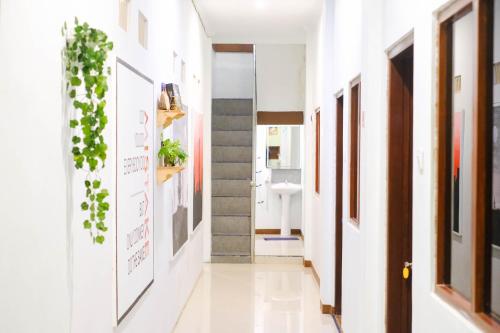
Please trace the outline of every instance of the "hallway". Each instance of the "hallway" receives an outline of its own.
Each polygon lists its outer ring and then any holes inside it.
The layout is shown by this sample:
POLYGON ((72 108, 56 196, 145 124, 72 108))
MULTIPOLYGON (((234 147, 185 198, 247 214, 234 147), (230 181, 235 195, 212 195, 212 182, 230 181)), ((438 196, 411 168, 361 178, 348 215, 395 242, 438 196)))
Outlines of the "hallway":
POLYGON ((327 333, 336 332, 334 321, 330 315, 322 315, 319 310, 319 289, 310 268, 305 268, 301 265, 256 264, 252 265, 244 264, 205 264, 201 275, 192 294, 189 299, 175 328, 174 333, 278 333, 327 333))
POLYGON ((0 169, 3 190, 0 195, 0 333, 500 333, 500 0, 41 0, 0 0, 0 169))

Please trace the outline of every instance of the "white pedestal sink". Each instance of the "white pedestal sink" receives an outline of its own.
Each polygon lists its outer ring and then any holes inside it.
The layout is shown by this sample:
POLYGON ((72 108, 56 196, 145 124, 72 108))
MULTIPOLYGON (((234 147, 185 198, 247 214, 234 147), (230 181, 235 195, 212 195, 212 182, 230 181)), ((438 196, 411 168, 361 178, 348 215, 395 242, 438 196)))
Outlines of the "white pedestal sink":
POLYGON ((281 195, 282 203, 281 226, 281 236, 291 236, 290 215, 290 197, 295 194, 301 191, 301 185, 285 182, 283 183, 279 183, 271 185, 271 190, 277 194, 281 195))

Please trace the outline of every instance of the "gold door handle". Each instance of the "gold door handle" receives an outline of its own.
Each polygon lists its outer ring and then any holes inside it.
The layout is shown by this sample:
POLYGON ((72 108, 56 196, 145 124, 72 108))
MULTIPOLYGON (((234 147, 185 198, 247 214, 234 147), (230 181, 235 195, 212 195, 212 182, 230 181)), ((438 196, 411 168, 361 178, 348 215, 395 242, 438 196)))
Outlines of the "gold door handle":
POLYGON ((410 276, 410 272, 412 265, 412 263, 410 262, 404 262, 404 265, 402 273, 403 277, 403 279, 407 280, 410 276))

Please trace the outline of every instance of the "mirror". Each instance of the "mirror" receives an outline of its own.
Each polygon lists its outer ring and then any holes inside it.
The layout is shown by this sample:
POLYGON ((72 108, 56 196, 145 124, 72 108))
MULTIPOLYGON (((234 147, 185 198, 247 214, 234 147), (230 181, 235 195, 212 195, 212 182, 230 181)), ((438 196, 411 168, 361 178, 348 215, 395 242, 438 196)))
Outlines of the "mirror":
POLYGON ((280 125, 278 126, 268 126, 267 130, 266 149, 266 162, 267 168, 274 169, 300 169, 301 167, 300 149, 301 131, 301 126, 296 126, 280 125))

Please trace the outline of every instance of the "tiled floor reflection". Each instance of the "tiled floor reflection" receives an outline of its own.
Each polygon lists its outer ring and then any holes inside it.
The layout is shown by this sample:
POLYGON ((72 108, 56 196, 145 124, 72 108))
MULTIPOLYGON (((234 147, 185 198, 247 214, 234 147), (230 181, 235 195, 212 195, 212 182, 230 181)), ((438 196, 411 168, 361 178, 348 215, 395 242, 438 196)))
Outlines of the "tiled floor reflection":
POLYGON ((253 265, 243 265, 207 264, 181 316, 174 332, 179 333, 244 333, 248 332, 261 333, 325 333, 336 332, 331 316, 321 314, 319 308, 319 290, 310 270, 298 265, 257 264, 253 265))

